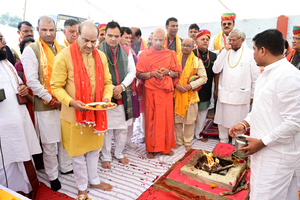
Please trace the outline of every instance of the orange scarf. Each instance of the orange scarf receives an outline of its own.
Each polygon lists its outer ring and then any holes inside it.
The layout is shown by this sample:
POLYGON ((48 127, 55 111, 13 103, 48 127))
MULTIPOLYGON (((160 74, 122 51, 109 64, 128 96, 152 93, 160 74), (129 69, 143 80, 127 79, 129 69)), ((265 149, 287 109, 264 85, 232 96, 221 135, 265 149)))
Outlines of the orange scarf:
POLYGON ((291 59, 294 54, 295 54, 296 50, 294 48, 291 53, 286 56, 288 57, 286 57, 289 62, 290 62, 291 59))
POLYGON ((65 47, 71 46, 70 45, 70 44, 66 39, 65 37, 64 41, 65 47))
MULTIPOLYGON (((37 43, 39 48, 40 56, 40 71, 42 84, 48 91, 52 96, 52 97, 56 99, 53 95, 51 91, 51 88, 50 81, 52 73, 55 55, 54 54, 48 45, 40 38, 38 38, 37 43)), ((56 49, 57 54, 58 53, 61 51, 61 47, 59 45, 56 40, 54 40, 54 44, 56 49)), ((48 101, 47 103, 44 99, 43 102, 47 105, 48 105, 48 101)))
MULTIPOLYGON (((90 80, 85 66, 83 62, 81 53, 78 46, 78 41, 76 40, 70 47, 71 56, 73 61, 74 69, 75 96, 75 99, 83 102, 84 103, 89 103, 93 102, 92 90, 90 80)), ((83 123, 91 125, 91 123, 94 127, 95 132, 102 132, 107 130, 107 118, 106 111, 94 111, 90 110, 86 112, 80 112, 77 110, 75 110, 76 122, 83 124, 83 123)), ((93 55, 95 59, 96 76, 96 88, 95 92, 96 102, 101 102, 103 97, 104 83, 105 79, 104 74, 104 67, 100 56, 96 48, 93 51, 93 55)))
POLYGON ((18 40, 19 41, 18 46, 20 46, 20 42, 22 41, 21 35, 18 40))

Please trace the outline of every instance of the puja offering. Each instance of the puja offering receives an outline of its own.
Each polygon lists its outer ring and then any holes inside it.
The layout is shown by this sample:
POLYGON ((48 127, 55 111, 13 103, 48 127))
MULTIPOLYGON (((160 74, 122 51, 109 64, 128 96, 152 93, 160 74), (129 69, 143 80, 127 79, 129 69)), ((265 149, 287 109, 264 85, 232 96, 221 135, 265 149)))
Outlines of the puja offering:
POLYGON ((118 106, 117 105, 117 104, 111 102, 107 103, 103 102, 92 102, 94 103, 89 103, 85 105, 85 109, 86 108, 90 110, 105 110, 112 109, 118 106))

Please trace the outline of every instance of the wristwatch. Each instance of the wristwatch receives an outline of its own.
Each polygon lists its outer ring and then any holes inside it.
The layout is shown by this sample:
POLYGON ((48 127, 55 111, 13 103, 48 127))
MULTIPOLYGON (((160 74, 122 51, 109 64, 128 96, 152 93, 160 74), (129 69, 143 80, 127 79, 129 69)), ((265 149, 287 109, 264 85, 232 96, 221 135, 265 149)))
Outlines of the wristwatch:
POLYGON ((171 71, 170 69, 168 74, 170 77, 171 71))

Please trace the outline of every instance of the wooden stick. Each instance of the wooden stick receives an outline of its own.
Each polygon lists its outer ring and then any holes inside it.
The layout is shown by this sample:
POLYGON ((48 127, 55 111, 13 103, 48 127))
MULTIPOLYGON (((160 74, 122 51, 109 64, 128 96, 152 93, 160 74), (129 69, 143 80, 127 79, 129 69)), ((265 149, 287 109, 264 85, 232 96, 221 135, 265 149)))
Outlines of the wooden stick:
POLYGON ((234 193, 235 191, 239 185, 241 181, 245 176, 246 175, 248 170, 246 168, 236 183, 233 189, 232 190, 234 193))
POLYGON ((250 182, 246 182, 244 185, 238 188, 233 192, 234 191, 229 191, 223 192, 219 194, 220 196, 231 195, 235 194, 242 190, 247 190, 248 188, 248 183, 250 182))

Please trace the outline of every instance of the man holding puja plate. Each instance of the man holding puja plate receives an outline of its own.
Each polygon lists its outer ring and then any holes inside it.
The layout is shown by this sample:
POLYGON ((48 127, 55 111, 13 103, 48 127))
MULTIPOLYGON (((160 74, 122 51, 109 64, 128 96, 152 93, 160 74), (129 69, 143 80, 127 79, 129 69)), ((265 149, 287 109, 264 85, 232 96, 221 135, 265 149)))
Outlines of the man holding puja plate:
POLYGON ((84 106, 88 103, 97 102, 110 102, 112 95, 112 83, 105 54, 95 48, 99 31, 95 24, 89 21, 85 21, 79 27, 79 38, 71 45, 60 52, 56 57, 54 63, 53 71, 51 79, 51 86, 53 93, 62 104, 62 108, 61 112, 62 138, 63 146, 72 159, 75 180, 78 190, 78 195, 77 199, 87 199, 87 187, 89 182, 91 188, 97 188, 106 191, 112 191, 112 185, 101 182, 97 174, 97 166, 99 157, 99 153, 103 144, 104 137, 103 133, 107 130, 107 120, 106 111, 97 111, 89 110, 84 106))

